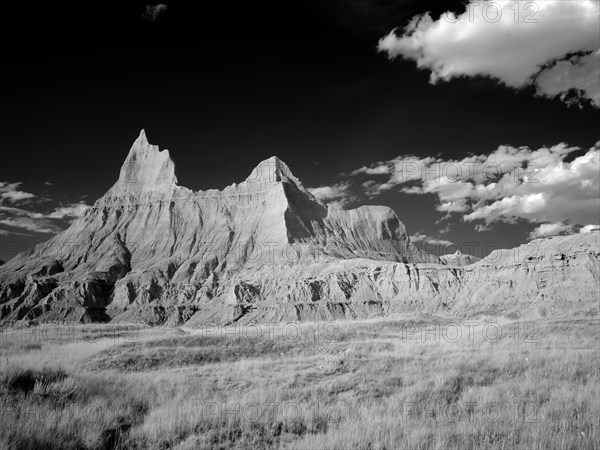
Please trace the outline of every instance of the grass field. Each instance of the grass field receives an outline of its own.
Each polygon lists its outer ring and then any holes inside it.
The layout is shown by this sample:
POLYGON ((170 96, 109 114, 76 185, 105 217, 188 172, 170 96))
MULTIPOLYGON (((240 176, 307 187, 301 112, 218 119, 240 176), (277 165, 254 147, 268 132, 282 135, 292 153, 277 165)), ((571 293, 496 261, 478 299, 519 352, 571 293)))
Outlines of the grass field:
POLYGON ((366 321, 220 328, 213 325, 194 330, 115 325, 92 326, 50 325, 16 330, 2 329, 0 348, 0 448, 181 449, 220 448, 370 449, 531 448, 546 449, 596 448, 600 440, 600 355, 598 351, 600 322, 594 318, 515 322, 483 318, 453 323, 446 318, 385 318, 366 321))

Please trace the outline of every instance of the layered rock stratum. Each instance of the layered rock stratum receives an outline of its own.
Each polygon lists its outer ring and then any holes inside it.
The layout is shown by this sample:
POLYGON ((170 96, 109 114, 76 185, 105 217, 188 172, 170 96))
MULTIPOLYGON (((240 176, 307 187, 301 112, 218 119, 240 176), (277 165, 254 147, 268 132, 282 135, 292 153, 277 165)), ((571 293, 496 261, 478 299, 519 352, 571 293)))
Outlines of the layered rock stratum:
POLYGON ((65 231, 0 266, 0 322, 61 321, 132 321, 167 325, 217 323, 352 319, 402 312, 445 313, 461 316, 481 314, 551 315, 572 312, 597 314, 600 268, 599 233, 591 233, 537 240, 511 250, 496 250, 483 260, 459 254, 438 258, 413 246, 403 224, 389 207, 365 206, 350 210, 330 209, 308 192, 283 162, 274 156, 260 163, 244 182, 218 190, 194 191, 178 185, 174 164, 168 152, 148 143, 143 130, 126 157, 116 184, 65 231))

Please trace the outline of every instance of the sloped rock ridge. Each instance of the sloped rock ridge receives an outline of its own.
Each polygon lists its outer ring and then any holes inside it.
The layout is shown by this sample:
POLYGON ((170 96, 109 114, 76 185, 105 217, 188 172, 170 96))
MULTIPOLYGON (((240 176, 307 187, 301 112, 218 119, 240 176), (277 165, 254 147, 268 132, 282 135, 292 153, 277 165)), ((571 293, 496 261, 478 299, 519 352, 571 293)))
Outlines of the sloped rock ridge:
POLYGON ((283 161, 274 156, 258 164, 245 181, 219 190, 194 191, 178 185, 174 164, 168 152, 149 143, 143 130, 127 155, 115 185, 65 231, 0 266, 0 322, 71 321, 75 322, 128 321, 173 325, 187 325, 366 318, 396 312, 446 313, 464 316, 479 314, 553 315, 568 312, 597 314, 600 268, 599 233, 591 233, 537 240, 515 249, 495 251, 483 260, 459 254, 438 258, 414 247, 402 222, 389 207, 365 206, 350 210, 330 209, 308 192, 283 161))

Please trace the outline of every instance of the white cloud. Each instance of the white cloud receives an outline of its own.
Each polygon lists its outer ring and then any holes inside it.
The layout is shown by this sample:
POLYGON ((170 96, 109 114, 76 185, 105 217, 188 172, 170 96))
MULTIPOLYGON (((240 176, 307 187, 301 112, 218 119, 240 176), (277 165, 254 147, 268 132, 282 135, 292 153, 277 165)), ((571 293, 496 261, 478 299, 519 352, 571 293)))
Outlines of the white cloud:
POLYGON ((567 95, 571 89, 578 91, 579 97, 589 98, 596 107, 600 107, 600 50, 598 50, 583 56, 575 56, 568 60, 559 61, 551 67, 544 70, 537 76, 535 81, 537 88, 539 94, 550 98, 560 96, 562 100, 568 103, 578 103, 576 97, 572 98, 567 95))
POLYGON ((530 239, 533 239, 547 237, 563 234, 570 234, 573 230, 573 226, 561 222, 555 223, 545 223, 540 225, 533 230, 530 234, 530 239))
POLYGON ((31 236, 31 233, 23 233, 19 231, 5 230, 0 230, 0 236, 27 236, 27 237, 31 236))
POLYGON ((54 234, 60 231, 59 227, 51 221, 45 218, 43 214, 33 212, 19 208, 12 207, 0 206, 0 225, 2 225, 17 229, 18 230, 7 230, 10 231, 15 231, 22 230, 32 232, 48 234, 54 234))
POLYGON ((358 169, 354 170, 351 174, 352 175, 364 174, 369 175, 379 175, 388 174, 391 172, 391 168, 388 164, 383 162, 379 162, 369 167, 364 166, 358 169))
POLYGON ((155 22, 159 17, 160 15, 164 14, 169 7, 165 4, 158 4, 154 5, 146 5, 145 11, 142 15, 143 18, 151 22, 155 22))
POLYGON ((365 181, 362 185, 368 197, 373 197, 390 190, 396 186, 407 182, 419 180, 423 178, 423 168, 430 166, 442 161, 433 157, 421 158, 411 155, 407 155, 388 161, 375 163, 368 167, 365 166, 350 173, 350 176, 363 175, 382 175, 386 174, 391 175, 387 182, 382 183, 371 180, 365 181))
POLYGON ((598 72, 597 55, 600 39, 600 6, 596 0, 547 0, 540 2, 492 1, 473 1, 468 4, 465 12, 458 17, 448 12, 435 21, 427 14, 416 16, 399 36, 393 31, 379 41, 379 50, 387 53, 391 59, 399 56, 416 61, 417 67, 431 70, 431 83, 463 76, 490 76, 511 87, 520 87, 535 83, 540 94, 551 97, 560 96, 566 100, 565 94, 573 88, 599 108, 600 77, 598 72), (573 59, 564 59, 576 52, 585 52, 586 56, 573 59))
POLYGON ((84 203, 76 203, 70 205, 58 207, 54 211, 47 215, 48 218, 55 219, 72 219, 80 217, 89 209, 89 206, 84 203))
POLYGON ((2 199, 6 199, 14 203, 16 203, 25 200, 35 198, 35 195, 32 194, 27 192, 19 191, 9 191, 11 192, 6 192, 1 194, 2 199))
POLYGON ((583 225, 597 222, 600 203, 600 142, 585 153, 566 163, 565 159, 581 149, 563 143, 533 150, 527 147, 500 146, 490 154, 474 155, 458 160, 444 160, 440 158, 418 158, 414 156, 401 156, 386 162, 379 162, 370 167, 353 172, 348 178, 347 183, 353 180, 356 174, 366 175, 369 169, 386 166, 393 168, 386 178, 370 179, 362 182, 361 186, 367 196, 372 197, 395 188, 406 194, 423 195, 433 195, 437 197, 436 209, 447 214, 462 214, 464 221, 477 221, 477 229, 482 230, 488 229, 488 225, 497 221, 514 222, 521 218, 534 223, 569 223, 575 225, 583 225))
POLYGON ((597 231, 600 230, 600 225, 596 224, 590 224, 583 226, 579 231, 579 233, 589 233, 593 231, 597 231))
POLYGON ((3 230, 4 233, 19 234, 19 230, 29 232, 49 234, 56 234, 65 228, 55 220, 61 220, 71 222, 82 214, 90 207, 82 203, 74 203, 76 204, 62 205, 47 213, 36 212, 20 208, 5 206, 0 206, 0 224, 17 230, 3 230))
POLYGON ((29 233, 24 233, 15 231, 3 230, 0 229, 0 236, 29 236, 29 233))
POLYGON ((23 184, 19 182, 14 183, 4 182, 0 182, 0 201, 7 200, 12 203, 17 203, 21 201, 36 198, 34 194, 28 192, 20 191, 19 187, 23 184))
POLYGON ((25 233, 34 233, 55 234, 61 231, 65 227, 59 221, 71 222, 85 213, 89 206, 83 202, 66 204, 60 203, 49 211, 48 202, 52 203, 51 199, 40 197, 31 193, 20 190, 22 183, 18 182, 13 183, 0 181, 0 225, 11 228, 2 230, 2 235, 17 235, 25 233), (24 209, 34 207, 39 210, 24 209))
POLYGON ((3 225, 33 232, 47 234, 56 234, 61 230, 54 226, 45 226, 42 222, 33 220, 28 217, 18 217, 14 218, 0 219, 0 225, 3 225))
POLYGON ((442 246, 447 247, 456 245, 453 242, 446 240, 433 237, 420 233, 416 233, 409 236, 411 242, 417 244, 425 244, 442 246))
POLYGON ((535 228, 530 234, 530 239, 540 238, 566 234, 581 233, 588 233, 600 230, 600 225, 590 224, 580 227, 573 225, 566 224, 562 222, 555 223, 544 223, 535 228))
POLYGON ((467 200, 465 199, 452 200, 454 201, 442 202, 439 206, 438 204, 437 210, 441 212, 466 212, 469 208, 467 204, 467 200))
MULTIPOLYGON (((4 230, 0 230, 0 236, 12 236, 13 234, 12 232, 4 230)), ((2 261, 1 259, 0 262, 2 261)))
MULTIPOLYGON (((548 161, 542 166, 536 166, 536 171, 531 170, 531 175, 522 177, 515 171, 506 174, 494 187, 493 195, 473 196, 475 200, 491 201, 491 203, 481 203, 474 205, 472 212, 464 216, 465 221, 482 219, 489 223, 499 219, 523 218, 532 221, 541 221, 558 222, 568 220, 575 224, 585 224, 597 220, 600 202, 600 149, 596 147, 568 163, 563 161, 564 157, 556 152, 554 161, 548 161)), ((531 166, 530 160, 527 165, 531 166)))
POLYGON ((311 194, 331 207, 339 209, 343 209, 351 200, 348 190, 348 184, 342 183, 332 186, 324 186, 313 188, 308 188, 308 190, 311 194))

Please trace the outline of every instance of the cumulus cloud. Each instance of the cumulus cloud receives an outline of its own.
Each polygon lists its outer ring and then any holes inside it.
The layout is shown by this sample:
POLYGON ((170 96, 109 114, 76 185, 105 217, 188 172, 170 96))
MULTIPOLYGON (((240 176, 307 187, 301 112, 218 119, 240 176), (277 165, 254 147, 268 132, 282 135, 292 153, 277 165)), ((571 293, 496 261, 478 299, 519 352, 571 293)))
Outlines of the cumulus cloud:
POLYGON ((590 224, 583 226, 579 231, 579 233, 589 233, 595 231, 600 231, 600 225, 596 224, 590 224))
POLYGON ((26 231, 47 234, 55 234, 59 232, 60 228, 45 217, 44 214, 33 212, 19 208, 0 206, 0 224, 15 229, 7 231, 26 231))
POLYGON ((346 183, 341 183, 333 186, 322 186, 314 188, 309 188, 308 191, 315 197, 333 208, 342 209, 348 205, 352 200, 348 190, 349 185, 346 183))
POLYGON ((473 211, 464 216, 464 220, 485 220, 488 224, 495 220, 509 220, 513 218, 520 218, 532 221, 545 221, 556 222, 568 220, 575 224, 585 224, 597 220, 600 203, 600 148, 595 147, 570 162, 565 162, 561 151, 554 153, 554 161, 548 161, 543 165, 537 165, 532 169, 525 169, 526 174, 522 178, 516 170, 505 174, 499 182, 494 184, 493 195, 475 196, 475 200, 492 201, 484 204, 480 202, 473 207, 473 211))
POLYGON ((60 219, 65 220, 74 219, 82 216, 90 207, 84 203, 80 203, 76 203, 65 206, 58 207, 53 211, 47 215, 48 218, 55 219, 60 219))
POLYGON ((12 206, 0 205, 0 225, 11 228, 7 230, 2 230, 4 235, 22 235, 23 232, 49 234, 55 234, 63 230, 64 226, 60 221, 69 223, 85 213, 89 206, 83 203, 74 203, 72 204, 62 204, 49 211, 43 212, 39 212, 12 206))
POLYGON ((559 235, 578 233, 589 233, 595 231, 600 231, 600 225, 590 224, 584 226, 572 225, 561 222, 555 223, 544 223, 535 228, 530 234, 530 239, 549 237, 559 235))
POLYGON ((538 94, 551 98, 558 96, 564 101, 569 104, 579 104, 578 99, 582 97, 590 99, 596 107, 600 107, 600 50, 582 56, 574 56, 567 60, 558 61, 552 66, 542 71, 536 78, 535 82, 538 94))
POLYGON ((359 184, 367 196, 374 197, 386 191, 395 189, 406 194, 421 195, 432 195, 437 198, 436 209, 449 215, 460 214, 464 221, 474 221, 478 230, 488 229, 490 224, 498 221, 513 222, 524 219, 533 223, 562 223, 582 226, 597 222, 600 206, 600 142, 584 153, 578 148, 563 143, 553 146, 534 149, 504 145, 489 154, 472 155, 459 160, 445 160, 441 158, 420 158, 410 155, 402 156, 356 170, 348 176, 347 184, 371 173, 379 174, 359 184), (387 176, 381 177, 382 167, 388 168, 387 176), (580 156, 573 157, 575 151, 580 156))
POLYGON ((54 234, 59 233, 60 229, 53 225, 47 226, 39 221, 35 221, 27 217, 18 217, 16 218, 0 219, 0 225, 3 225, 16 228, 21 230, 25 230, 37 233, 46 234, 54 234))
POLYGON ((19 182, 13 183, 4 182, 0 181, 0 201, 7 200, 11 203, 17 203, 22 201, 32 199, 37 197, 33 193, 25 192, 18 189, 23 184, 19 182))
POLYGON ((589 99, 595 107, 599 107, 600 77, 597 60, 600 38, 600 4, 593 0, 546 0, 541 2, 499 1, 470 1, 465 12, 457 16, 448 12, 435 21, 428 13, 414 17, 408 26, 398 34, 394 30, 379 41, 378 50, 387 53, 389 58, 401 57, 416 61, 418 67, 431 70, 430 82, 447 81, 456 77, 477 75, 493 77, 508 86, 519 88, 534 83, 539 94, 549 97, 558 96, 572 104, 577 98, 589 99))
POLYGON ((409 236, 412 243, 417 244, 425 244, 441 246, 446 247, 454 246, 454 243, 450 241, 429 236, 421 233, 416 233, 409 236))
POLYGON ((562 222, 555 223, 545 223, 540 225, 533 230, 529 235, 530 239, 540 238, 572 233, 573 229, 573 225, 568 225, 562 222))
POLYGON ((372 166, 368 167, 364 166, 355 170, 350 174, 355 175, 359 174, 374 175, 380 175, 389 174, 392 169, 388 163, 382 162, 377 163, 372 166))
POLYGON ((422 168, 441 160, 432 157, 420 158, 408 154, 407 156, 399 157, 389 161, 384 161, 375 163, 368 167, 364 166, 351 172, 350 176, 363 175, 391 175, 389 179, 383 183, 379 183, 373 180, 368 180, 363 183, 363 187, 367 196, 374 197, 393 188, 399 184, 406 183, 411 181, 420 180, 422 177, 422 168))
POLYGON ((155 5, 146 5, 144 13, 143 12, 142 17, 146 20, 151 22, 155 22, 161 15, 165 13, 168 8, 169 7, 165 4, 160 3, 155 5))

